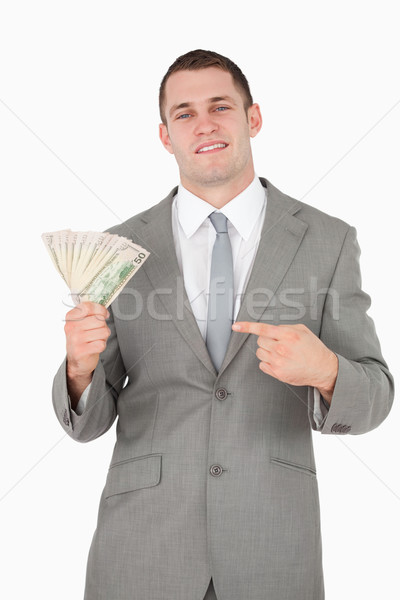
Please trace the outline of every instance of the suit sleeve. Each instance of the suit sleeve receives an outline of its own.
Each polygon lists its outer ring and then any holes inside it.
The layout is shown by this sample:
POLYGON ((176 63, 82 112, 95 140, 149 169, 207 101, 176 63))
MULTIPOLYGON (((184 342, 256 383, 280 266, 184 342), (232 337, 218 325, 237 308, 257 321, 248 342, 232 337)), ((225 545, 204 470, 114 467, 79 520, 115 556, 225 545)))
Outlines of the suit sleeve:
POLYGON ((314 420, 309 395, 309 417, 312 428, 324 434, 362 434, 379 426, 389 413, 393 402, 394 394, 394 385, 393 378, 383 357, 373 321, 367 314, 372 299, 361 289, 361 276, 359 263, 360 251, 354 227, 349 226, 326 297, 322 318, 320 337, 327 347, 336 353, 339 363, 338 375, 330 407, 320 423, 314 420))
POLYGON ((116 402, 125 382, 126 373, 119 348, 111 306, 109 308, 110 318, 106 321, 111 331, 106 348, 100 355, 100 359, 93 375, 83 411, 80 415, 72 410, 68 393, 66 371, 66 357, 56 374, 53 382, 52 395, 53 406, 57 417, 61 425, 71 438, 80 442, 87 442, 97 438, 108 430, 112 425, 117 415, 116 402))

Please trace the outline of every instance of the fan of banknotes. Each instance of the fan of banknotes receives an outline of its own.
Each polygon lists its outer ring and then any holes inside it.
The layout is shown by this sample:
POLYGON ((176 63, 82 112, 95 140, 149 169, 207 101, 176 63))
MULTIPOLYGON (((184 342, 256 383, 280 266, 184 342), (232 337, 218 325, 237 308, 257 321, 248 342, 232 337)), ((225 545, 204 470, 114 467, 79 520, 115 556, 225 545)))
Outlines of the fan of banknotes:
POLYGON ((146 260, 150 253, 139 245, 134 244, 131 240, 114 234, 88 231, 84 232, 78 232, 68 229, 59 231, 42 234, 42 238, 56 268, 70 289, 73 301, 75 305, 83 301, 93 301, 108 307, 146 260))

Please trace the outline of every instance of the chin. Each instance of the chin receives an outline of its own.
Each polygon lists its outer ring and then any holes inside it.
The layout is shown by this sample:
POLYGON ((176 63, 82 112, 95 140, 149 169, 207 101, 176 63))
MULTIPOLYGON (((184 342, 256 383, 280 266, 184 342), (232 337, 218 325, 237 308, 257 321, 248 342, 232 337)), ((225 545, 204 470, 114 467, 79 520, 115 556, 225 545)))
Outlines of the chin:
POLYGON ((215 170, 213 171, 200 173, 197 178, 199 184, 205 186, 221 185, 228 182, 233 178, 234 174, 226 170, 215 170))

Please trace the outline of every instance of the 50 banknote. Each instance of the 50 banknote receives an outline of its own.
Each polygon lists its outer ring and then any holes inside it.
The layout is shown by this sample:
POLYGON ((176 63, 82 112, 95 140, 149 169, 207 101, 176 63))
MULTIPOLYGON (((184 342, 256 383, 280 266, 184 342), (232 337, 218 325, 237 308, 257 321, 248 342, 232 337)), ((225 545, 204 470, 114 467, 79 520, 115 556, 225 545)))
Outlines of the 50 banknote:
POLYGON ((133 243, 130 239, 114 234, 89 231, 82 232, 66 229, 53 232, 43 233, 41 237, 56 268, 70 289, 74 305, 84 301, 93 301, 108 307, 146 260, 150 253, 139 245, 133 243))

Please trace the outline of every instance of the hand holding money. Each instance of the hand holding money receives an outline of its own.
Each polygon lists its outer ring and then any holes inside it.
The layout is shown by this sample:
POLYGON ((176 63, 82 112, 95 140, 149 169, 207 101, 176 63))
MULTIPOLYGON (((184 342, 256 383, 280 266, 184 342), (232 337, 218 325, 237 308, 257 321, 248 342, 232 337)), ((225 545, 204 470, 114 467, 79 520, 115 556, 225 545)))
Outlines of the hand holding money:
POLYGON ((107 308, 118 295, 148 257, 150 253, 126 238, 114 234, 94 232, 74 232, 69 229, 50 233, 42 233, 42 238, 56 268, 72 292, 72 299, 77 306, 66 314, 65 329, 67 348, 67 384, 72 408, 75 409, 81 395, 84 390, 91 381, 93 372, 98 364, 100 353, 105 350, 110 331, 105 321, 109 314, 107 308))
POLYGON ((71 399, 72 408, 75 407, 83 391, 91 381, 93 372, 98 364, 100 353, 106 349, 106 342, 110 334, 110 330, 106 323, 109 313, 105 307, 97 303, 89 302, 82 302, 66 314, 66 321, 64 329, 66 336, 68 389, 71 399))
POLYGON ((95 369, 99 359, 99 354, 105 350, 106 346, 106 341, 111 333, 106 323, 106 319, 110 316, 108 310, 100 304, 91 302, 82 302, 66 314, 66 322, 64 328, 66 336, 68 371, 69 377, 88 377, 95 369))

